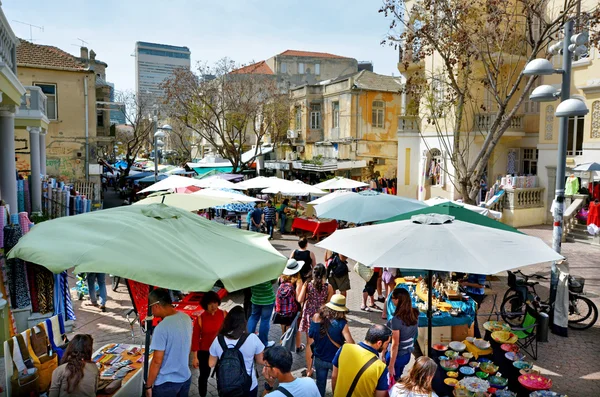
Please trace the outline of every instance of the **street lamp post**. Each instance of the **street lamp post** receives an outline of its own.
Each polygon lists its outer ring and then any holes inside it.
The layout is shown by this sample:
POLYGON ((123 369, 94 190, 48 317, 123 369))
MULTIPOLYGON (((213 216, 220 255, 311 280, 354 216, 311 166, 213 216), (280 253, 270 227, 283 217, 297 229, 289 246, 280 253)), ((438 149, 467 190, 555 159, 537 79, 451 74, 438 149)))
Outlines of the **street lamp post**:
POLYGON ((158 180, 158 168, 159 162, 158 151, 158 147, 165 145, 160 139, 165 137, 167 132, 172 131, 172 127, 170 125, 166 124, 157 130, 157 123, 155 120, 154 127, 155 130, 154 135, 154 162, 155 168, 154 166, 155 176, 154 174, 155 184, 158 180))
MULTIPOLYGON (((546 59, 536 59, 528 63, 525 67, 523 74, 528 76, 541 75, 561 74, 562 78, 560 94, 554 87, 547 85, 542 85, 533 90, 529 99, 536 102, 545 102, 554 101, 560 96, 561 102, 556 109, 555 116, 560 118, 558 142, 558 152, 554 201, 552 206, 553 220, 553 249, 560 254, 563 234, 563 219, 565 195, 565 181, 569 117, 582 116, 590 112, 582 101, 570 98, 571 71, 573 54, 580 55, 587 51, 585 44, 588 39, 587 31, 573 36, 574 20, 568 20, 564 26, 564 37, 562 43, 557 43, 550 47, 550 52, 554 54, 563 53, 562 69, 554 69, 552 63, 546 59)), ((552 263, 550 303, 555 304, 558 282, 558 271, 556 263, 552 263)), ((566 335, 566 328, 556 323, 555 332, 566 335)), ((562 307, 568 305, 568 302, 559 302, 564 313, 568 313, 568 307, 562 307)))

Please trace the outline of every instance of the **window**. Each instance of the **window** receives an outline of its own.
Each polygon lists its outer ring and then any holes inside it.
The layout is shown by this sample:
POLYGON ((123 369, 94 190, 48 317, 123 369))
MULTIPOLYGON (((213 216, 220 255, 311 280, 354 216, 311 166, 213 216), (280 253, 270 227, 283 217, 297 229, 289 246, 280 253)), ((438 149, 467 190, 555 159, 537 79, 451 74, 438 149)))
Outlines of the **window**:
POLYGON ((320 75, 320 64, 318 63, 316 63, 314 68, 315 74, 316 75, 320 75))
POLYGON ((287 73, 287 64, 285 63, 281 63, 280 68, 280 72, 283 73, 287 73))
POLYGON ((533 90, 539 86, 540 84, 540 80, 541 80, 538 76, 538 78, 534 83, 531 88, 531 89, 527 94, 523 103, 523 108, 524 114, 538 114, 540 110, 540 102, 536 102, 529 100, 529 96, 533 90))
POLYGON ((384 128, 384 124, 385 104, 383 101, 373 101, 372 108, 372 126, 376 128, 384 128))
POLYGON ((523 148, 522 172, 525 175, 537 175, 537 167, 538 153, 538 149, 534 148, 523 148))
POLYGON ((432 91, 432 103, 436 117, 444 117, 444 109, 446 106, 445 79, 444 81, 445 76, 442 74, 432 77, 431 87, 432 91))
POLYGON ((339 102, 333 102, 332 105, 332 127, 335 128, 339 128, 339 102))
POLYGON ((302 127, 302 111, 300 106, 296 107, 295 118, 295 126, 296 130, 300 130, 302 127))
POLYGON ((102 110, 97 110, 97 127, 104 127, 104 111, 102 110))
POLYGON ((305 72, 305 67, 304 63, 299 63, 298 66, 298 73, 300 74, 304 74, 305 72))
POLYGON ((46 95, 47 99, 46 114, 49 120, 57 120, 57 88, 56 84, 44 84, 34 83, 34 85, 40 87, 43 93, 46 95))
POLYGON ((316 129, 320 129, 321 127, 321 104, 311 104, 310 107, 311 111, 310 116, 310 128, 314 130, 316 129))
POLYGON ((577 156, 582 155, 583 140, 584 128, 584 117, 570 117, 568 124, 568 132, 567 155, 570 156, 577 156))

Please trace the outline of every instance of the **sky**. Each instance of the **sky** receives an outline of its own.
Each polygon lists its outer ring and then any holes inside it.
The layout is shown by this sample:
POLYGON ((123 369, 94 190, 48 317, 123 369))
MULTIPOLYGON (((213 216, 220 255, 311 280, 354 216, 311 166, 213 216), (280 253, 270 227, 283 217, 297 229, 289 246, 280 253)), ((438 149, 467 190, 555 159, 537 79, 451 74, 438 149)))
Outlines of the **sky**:
POLYGON ((81 39, 87 42, 86 46, 97 53, 97 59, 108 63, 107 80, 114 83, 117 90, 133 90, 135 86, 135 59, 132 55, 136 40, 189 47, 191 51, 192 69, 199 61, 211 64, 226 56, 241 64, 263 60, 288 49, 324 52, 355 58, 360 61, 373 61, 375 73, 399 75, 397 64, 398 54, 392 47, 379 45, 388 32, 389 22, 382 14, 378 13, 382 0, 192 0, 105 0, 101 1, 83 0, 2 0, 2 8, 17 37, 30 40, 30 27, 17 21, 39 26, 44 30, 32 28, 34 43, 54 46, 78 56, 81 39))

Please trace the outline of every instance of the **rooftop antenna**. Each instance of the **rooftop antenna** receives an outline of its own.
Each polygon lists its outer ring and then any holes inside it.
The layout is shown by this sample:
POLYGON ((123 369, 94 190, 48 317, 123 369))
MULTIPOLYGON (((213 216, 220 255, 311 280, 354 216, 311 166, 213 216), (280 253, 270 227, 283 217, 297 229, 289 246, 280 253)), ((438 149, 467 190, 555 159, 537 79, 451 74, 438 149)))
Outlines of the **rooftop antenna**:
POLYGON ((30 41, 32 42, 34 41, 32 32, 33 28, 36 28, 41 30, 41 32, 44 32, 44 27, 31 24, 28 23, 15 20, 12 21, 14 22, 29 26, 30 34, 30 41))
POLYGON ((77 38, 77 40, 81 41, 81 47, 86 47, 87 44, 90 44, 88 42, 83 40, 84 39, 77 38))

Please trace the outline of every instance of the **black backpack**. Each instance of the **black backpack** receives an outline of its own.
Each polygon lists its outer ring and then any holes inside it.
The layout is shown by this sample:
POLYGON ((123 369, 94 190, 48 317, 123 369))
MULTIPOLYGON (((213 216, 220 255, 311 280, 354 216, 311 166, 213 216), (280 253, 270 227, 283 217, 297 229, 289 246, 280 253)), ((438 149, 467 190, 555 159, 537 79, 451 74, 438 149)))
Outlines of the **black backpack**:
MULTIPOLYGON (((249 336, 248 334, 243 334, 232 349, 228 347, 223 336, 219 334, 218 341, 224 351, 218 361, 216 368, 217 382, 218 393, 220 397, 240 397, 247 396, 251 390, 252 378, 246 370, 244 358, 240 350, 239 350, 249 336)), ((253 367, 250 372, 252 374, 253 367)))
POLYGON ((349 272, 347 264, 338 257, 340 256, 335 256, 332 260, 329 266, 334 277, 343 277, 349 272))

